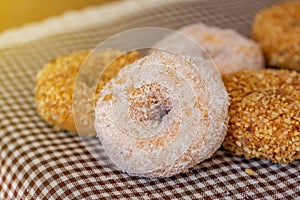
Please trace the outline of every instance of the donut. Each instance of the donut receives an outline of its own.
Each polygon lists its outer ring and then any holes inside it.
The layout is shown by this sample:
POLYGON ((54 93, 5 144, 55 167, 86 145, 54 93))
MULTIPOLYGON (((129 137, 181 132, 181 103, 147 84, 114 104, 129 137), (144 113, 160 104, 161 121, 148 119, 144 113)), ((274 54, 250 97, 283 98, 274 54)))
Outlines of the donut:
MULTIPOLYGON (((208 54, 213 60, 217 66, 221 74, 231 73, 236 72, 240 70, 247 69, 259 69, 264 67, 264 60, 262 52, 259 45, 253 41, 241 35, 235 31, 230 29, 221 29, 217 27, 213 27, 207 26, 201 23, 198 23, 186 26, 178 30, 180 33, 184 34, 194 40, 195 42, 206 50, 208 54)), ((199 57, 203 58, 203 53, 199 52, 199 47, 194 47, 189 43, 188 43, 187 39, 180 34, 173 34, 166 37, 154 45, 155 48, 158 48, 175 51, 175 52, 187 54, 195 57, 199 57)))
POLYGON ((224 83, 231 98, 229 113, 230 120, 228 126, 228 132, 222 145, 234 155, 243 156, 250 158, 266 159, 274 163, 289 163, 300 158, 300 74, 295 71, 267 69, 261 70, 245 70, 231 74, 223 75, 224 83))
POLYGON ((201 59, 172 53, 158 51, 144 57, 124 67, 117 76, 106 84, 97 103, 95 113, 95 129, 106 153, 114 165, 119 169, 132 175, 144 177, 168 177, 186 171, 198 163, 208 158, 219 148, 226 134, 228 113, 229 98, 221 78, 217 71, 201 59))
MULTIPOLYGON (((42 70, 38 73, 35 90, 35 100, 37 108, 37 112, 43 120, 54 126, 57 130, 65 130, 77 133, 77 131, 74 122, 72 110, 72 99, 74 83, 76 79, 79 68, 84 59, 89 55, 90 51, 86 50, 73 53, 59 57, 45 65, 42 70)), ((96 96, 100 96, 100 92, 107 81, 114 77, 123 66, 136 60, 139 56, 138 52, 134 51, 130 53, 122 55, 122 52, 118 50, 105 50, 98 53, 99 61, 108 64, 116 57, 118 57, 115 61, 111 63, 104 73, 101 80, 98 83, 96 92, 96 96)), ((90 97, 92 101, 94 97, 90 97)))
POLYGON ((300 30, 299 26, 300 22, 300 1, 292 1, 288 2, 284 2, 265 9, 261 11, 256 15, 252 28, 252 33, 253 39, 257 41, 260 45, 263 51, 266 61, 267 65, 275 67, 283 68, 300 70, 300 30))

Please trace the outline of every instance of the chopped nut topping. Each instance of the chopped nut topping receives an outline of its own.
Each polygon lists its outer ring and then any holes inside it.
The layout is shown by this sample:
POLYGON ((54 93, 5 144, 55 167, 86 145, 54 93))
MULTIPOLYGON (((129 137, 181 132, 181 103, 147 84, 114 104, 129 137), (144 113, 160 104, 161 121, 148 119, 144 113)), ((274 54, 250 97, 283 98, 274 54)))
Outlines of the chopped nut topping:
POLYGON ((250 168, 246 168, 245 171, 247 174, 252 175, 256 173, 250 168))
MULTIPOLYGON (((80 66, 87 56, 89 55, 90 51, 81 51, 60 57, 53 61, 45 65, 43 69, 37 74, 37 84, 35 90, 35 102, 36 100, 38 114, 47 122, 54 125, 58 129, 62 129, 76 132, 72 111, 72 98, 74 85, 80 66)), ((92 105, 96 102, 104 85, 110 80, 115 77, 121 68, 139 58, 139 53, 135 51, 122 55, 122 52, 118 50, 106 50, 99 52, 99 58, 96 62, 101 62, 104 66, 108 65, 98 83, 95 97, 86 97, 85 102, 93 102, 82 107, 84 113, 92 113, 93 109, 92 105), (116 57, 118 58, 111 63, 110 62, 111 60, 116 57)), ((91 89, 86 83, 89 80, 86 80, 80 84, 80 89, 83 91, 91 89)), ((82 114, 82 121, 84 125, 90 125, 90 123, 82 114)), ((93 72, 87 71, 86 78, 89 79, 89 73, 95 73, 93 72)))
POLYGON ((300 155, 299 149, 300 139, 298 135, 300 130, 300 74, 295 71, 268 69, 262 70, 247 70, 223 76, 223 80, 231 98, 231 102, 229 112, 230 117, 228 131, 227 135, 223 143, 224 148, 236 155, 243 155, 250 158, 258 157, 256 158, 267 159, 275 163, 289 163, 294 160, 299 159, 300 155))

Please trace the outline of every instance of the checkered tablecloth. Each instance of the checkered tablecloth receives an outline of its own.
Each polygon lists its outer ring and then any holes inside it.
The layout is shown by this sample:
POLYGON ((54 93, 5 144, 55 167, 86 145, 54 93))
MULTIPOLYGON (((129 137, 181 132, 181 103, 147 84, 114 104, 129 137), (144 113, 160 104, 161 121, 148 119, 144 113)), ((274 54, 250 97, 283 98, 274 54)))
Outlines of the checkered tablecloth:
POLYGON ((212 25, 223 27, 233 28, 246 36, 250 36, 250 29, 253 18, 256 12, 265 7, 274 4, 275 0, 205 0, 201 1, 186 1, 169 3, 144 9, 113 20, 109 25, 97 25, 75 31, 69 31, 31 41, 26 43, 12 45, 0 48, 0 76, 1 84, 0 119, 1 123, 0 136, 0 200, 37 199, 99 199, 103 198, 116 199, 256 199, 300 199, 300 161, 288 165, 274 164, 267 161, 237 157, 232 156, 223 149, 218 150, 214 156, 192 168, 189 172, 165 179, 149 179, 133 177, 119 171, 110 165, 97 138, 87 138, 84 144, 80 137, 67 132, 56 131, 40 119, 36 112, 34 101, 35 76, 45 63, 62 54, 95 47, 99 42, 113 34, 133 27, 158 26, 176 29, 184 25, 199 21, 212 25), (96 153, 97 158, 86 148, 87 144, 99 147, 96 153), (255 172, 251 174, 245 172, 249 168, 255 172))

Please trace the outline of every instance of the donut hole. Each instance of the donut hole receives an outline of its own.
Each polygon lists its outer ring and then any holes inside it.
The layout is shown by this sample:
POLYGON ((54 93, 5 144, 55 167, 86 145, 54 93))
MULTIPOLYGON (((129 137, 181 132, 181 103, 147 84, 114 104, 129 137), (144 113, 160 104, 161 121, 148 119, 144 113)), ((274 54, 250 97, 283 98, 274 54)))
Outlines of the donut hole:
POLYGON ((166 87, 164 87, 157 83, 153 83, 149 84, 145 84, 138 88, 134 89, 129 98, 129 113, 132 120, 135 124, 144 128, 152 128, 156 126, 160 125, 163 120, 171 111, 174 105, 174 104, 169 91, 166 87))

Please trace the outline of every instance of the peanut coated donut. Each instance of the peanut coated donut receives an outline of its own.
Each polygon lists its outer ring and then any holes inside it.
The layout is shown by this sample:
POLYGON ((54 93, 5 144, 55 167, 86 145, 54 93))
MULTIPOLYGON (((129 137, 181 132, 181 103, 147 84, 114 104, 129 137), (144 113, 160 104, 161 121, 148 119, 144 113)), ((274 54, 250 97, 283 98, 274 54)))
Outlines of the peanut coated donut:
MULTIPOLYGON (((221 29, 217 27, 210 27, 200 23, 189 25, 177 30, 184 34, 194 40, 207 51, 208 55, 213 59, 219 70, 221 74, 231 73, 236 72, 243 69, 258 69, 264 67, 264 62, 262 52, 258 44, 251 40, 230 29, 221 29)), ((175 51, 180 53, 184 53, 192 56, 199 57, 203 57, 195 47, 190 47, 186 39, 178 34, 174 34, 158 42, 154 47, 175 51)))
POLYGON ((271 66, 291 69, 295 69, 300 70, 300 1, 292 1, 290 2, 284 2, 266 9, 262 10, 255 18, 252 31, 253 38, 261 45, 263 51, 268 65, 271 66))
MULTIPOLYGON (((91 51, 81 51, 79 52, 75 52, 71 54, 60 57, 45 65, 43 69, 38 73, 35 91, 35 101, 37 105, 37 112, 44 120, 50 124, 54 125, 56 129, 61 129, 71 131, 77 134, 77 131, 74 122, 72 110, 72 99, 74 83, 76 79, 80 65, 91 51)), ((122 55, 122 52, 118 50, 106 50, 98 53, 99 58, 98 62, 109 64, 113 58, 120 56, 113 62, 110 65, 104 73, 98 85, 96 93, 98 97, 101 90, 107 81, 114 77, 123 66, 132 62, 139 57, 138 52, 131 52, 131 53, 122 55)), ((92 101, 94 101, 93 97, 90 97, 92 101)))
POLYGON ((216 70, 201 60, 196 58, 164 52, 155 52, 150 55, 140 59, 122 69, 116 78, 107 83, 99 100, 96 107, 95 128, 98 136, 110 160, 121 170, 134 175, 146 177, 168 177, 183 172, 212 155, 220 146, 226 134, 229 99, 226 90, 220 77, 216 70))
POLYGON ((230 118, 229 123, 228 132, 223 144, 224 147, 235 155, 243 155, 249 158, 255 158, 266 159, 276 163, 289 163, 300 158, 300 74, 295 71, 268 69, 264 70, 247 70, 223 76, 224 83, 228 91, 231 98, 229 113, 230 118))

